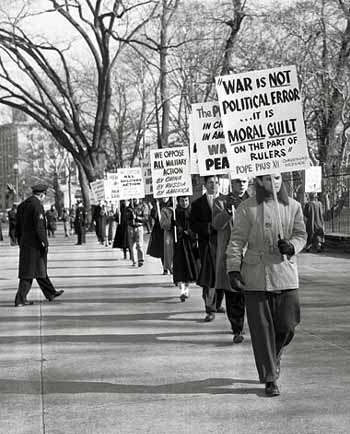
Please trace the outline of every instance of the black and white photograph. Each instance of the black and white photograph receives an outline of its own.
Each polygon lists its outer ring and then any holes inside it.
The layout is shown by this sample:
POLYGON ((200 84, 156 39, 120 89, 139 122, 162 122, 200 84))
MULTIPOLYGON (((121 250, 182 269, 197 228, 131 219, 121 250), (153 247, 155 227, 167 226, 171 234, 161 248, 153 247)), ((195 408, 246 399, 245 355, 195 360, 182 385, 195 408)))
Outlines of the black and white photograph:
POLYGON ((0 0, 0 434, 350 434, 350 0, 0 0))

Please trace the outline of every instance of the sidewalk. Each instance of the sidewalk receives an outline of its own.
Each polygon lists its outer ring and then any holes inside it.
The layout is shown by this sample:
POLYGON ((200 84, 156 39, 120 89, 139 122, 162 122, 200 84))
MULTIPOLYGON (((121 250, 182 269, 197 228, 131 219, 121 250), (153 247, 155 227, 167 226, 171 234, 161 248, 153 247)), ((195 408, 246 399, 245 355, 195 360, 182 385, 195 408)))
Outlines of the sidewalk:
POLYGON ((194 286, 189 300, 182 304, 170 276, 163 276, 160 261, 146 256, 145 266, 137 269, 122 259, 121 251, 97 245, 94 235, 89 234, 87 246, 74 246, 75 238, 66 239, 59 233, 51 243, 49 258, 49 274, 57 288, 66 290, 62 297, 51 303, 45 301, 35 282, 29 298, 37 302, 33 307, 13 308, 13 302, 17 286, 17 247, 0 244, 0 434, 237 434, 348 434, 350 430, 350 256, 342 253, 302 254, 299 258, 301 282, 302 322, 289 349, 282 360, 280 384, 281 397, 265 398, 263 388, 257 379, 248 330, 243 344, 233 345, 225 315, 218 314, 214 322, 205 324, 200 289, 194 286))

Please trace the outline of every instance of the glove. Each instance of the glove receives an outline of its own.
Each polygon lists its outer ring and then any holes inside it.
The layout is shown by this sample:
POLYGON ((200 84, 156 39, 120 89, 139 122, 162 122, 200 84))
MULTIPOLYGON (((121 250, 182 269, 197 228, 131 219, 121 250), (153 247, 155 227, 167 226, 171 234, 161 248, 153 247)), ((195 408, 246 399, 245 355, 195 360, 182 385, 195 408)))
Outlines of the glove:
POLYGON ((231 210, 232 207, 237 208, 238 204, 239 206, 239 202, 238 198, 231 193, 230 192, 227 196, 226 204, 226 208, 230 210, 231 210))
POLYGON ((232 271, 228 273, 230 282, 232 289, 237 290, 235 291, 241 292, 244 288, 245 283, 239 271, 232 271))
POLYGON ((282 255, 292 256, 295 254, 295 250, 293 244, 290 242, 284 239, 279 239, 278 242, 278 246, 279 250, 282 255))

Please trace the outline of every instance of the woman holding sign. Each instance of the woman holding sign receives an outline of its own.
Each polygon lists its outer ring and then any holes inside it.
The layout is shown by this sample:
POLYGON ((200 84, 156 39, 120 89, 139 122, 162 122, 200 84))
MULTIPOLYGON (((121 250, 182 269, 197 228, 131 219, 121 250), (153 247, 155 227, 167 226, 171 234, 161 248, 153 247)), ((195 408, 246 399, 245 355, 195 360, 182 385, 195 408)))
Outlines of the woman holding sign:
POLYGON ((196 236, 190 229, 190 201, 188 196, 179 196, 177 199, 178 204, 176 208, 176 218, 173 223, 176 228, 177 237, 174 241, 173 272, 173 276, 174 284, 177 285, 180 290, 180 299, 183 303, 189 296, 189 284, 196 281, 198 276, 197 261, 199 257, 196 236))
POLYGON ((300 321, 300 310, 298 294, 298 273, 295 255, 303 249, 306 239, 306 234, 301 205, 296 201, 288 196, 280 175, 263 175, 256 178, 256 197, 248 199, 241 204, 237 210, 235 222, 226 251, 227 260, 226 264, 232 288, 238 291, 244 290, 248 322, 255 359, 260 381, 265 384, 265 392, 267 396, 278 396, 280 393, 276 382, 279 376, 281 354, 284 347, 290 343, 294 335, 294 329, 300 321), (276 202, 273 197, 273 189, 277 194, 276 202), (246 250, 242 259, 242 254, 246 246, 246 250))

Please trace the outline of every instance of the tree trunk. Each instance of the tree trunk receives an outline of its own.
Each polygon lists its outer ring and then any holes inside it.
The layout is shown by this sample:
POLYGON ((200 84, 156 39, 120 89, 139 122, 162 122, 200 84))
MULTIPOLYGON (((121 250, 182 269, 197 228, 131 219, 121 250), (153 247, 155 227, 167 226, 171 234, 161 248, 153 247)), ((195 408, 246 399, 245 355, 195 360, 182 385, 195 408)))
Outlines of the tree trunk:
POLYGON ((225 23, 230 27, 230 32, 226 42, 224 54, 224 60, 221 73, 223 75, 227 74, 232 72, 233 66, 234 46, 237 35, 241 27, 241 24, 245 16, 243 11, 244 7, 241 0, 232 0, 233 4, 233 18, 225 23))
POLYGON ((167 80, 168 80, 167 73, 168 75, 167 61, 167 57, 168 53, 167 44, 168 30, 167 25, 168 17, 168 11, 167 0, 162 0, 163 8, 161 18, 160 48, 160 93, 161 97, 162 117, 161 140, 161 148, 166 148, 168 145, 169 128, 170 110, 169 93, 167 80))
POLYGON ((87 223, 91 223, 91 213, 90 194, 89 181, 87 177, 86 173, 82 166, 78 161, 77 163, 79 178, 79 182, 81 189, 83 199, 83 203, 86 210, 87 216, 87 223))

